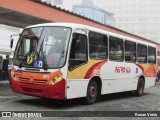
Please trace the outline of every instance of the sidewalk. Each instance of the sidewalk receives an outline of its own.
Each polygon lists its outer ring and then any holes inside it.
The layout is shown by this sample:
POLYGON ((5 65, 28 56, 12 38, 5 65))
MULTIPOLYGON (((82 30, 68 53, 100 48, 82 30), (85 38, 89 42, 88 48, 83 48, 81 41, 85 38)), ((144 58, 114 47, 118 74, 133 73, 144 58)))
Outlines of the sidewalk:
POLYGON ((10 89, 10 87, 9 80, 0 80, 0 91, 5 91, 6 89, 10 89))
POLYGON ((0 80, 0 85, 1 83, 4 84, 9 84, 9 80, 0 80))

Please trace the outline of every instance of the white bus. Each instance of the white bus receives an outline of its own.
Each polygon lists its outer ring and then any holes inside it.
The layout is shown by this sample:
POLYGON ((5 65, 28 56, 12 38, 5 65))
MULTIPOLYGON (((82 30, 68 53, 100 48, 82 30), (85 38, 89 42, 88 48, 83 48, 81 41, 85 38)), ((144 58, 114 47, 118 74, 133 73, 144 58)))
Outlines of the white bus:
MULTIPOLYGON (((156 45, 146 42, 145 42, 118 34, 87 26, 85 25, 69 23, 47 23, 45 24, 41 24, 30 26, 24 29, 18 41, 14 55, 12 71, 11 72, 11 87, 14 92, 23 94, 56 99, 61 99, 84 98, 84 101, 88 104, 94 104, 98 98, 99 99, 101 95, 126 91, 134 91, 137 96, 142 96, 144 89, 155 85, 156 79, 156 45)), ((11 42, 12 47, 13 42, 11 42)))

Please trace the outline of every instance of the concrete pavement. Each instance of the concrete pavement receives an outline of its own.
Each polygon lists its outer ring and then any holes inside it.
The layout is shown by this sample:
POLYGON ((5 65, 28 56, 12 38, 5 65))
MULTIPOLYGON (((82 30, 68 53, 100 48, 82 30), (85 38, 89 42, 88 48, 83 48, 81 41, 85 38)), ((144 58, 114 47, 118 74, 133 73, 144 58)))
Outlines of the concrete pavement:
POLYGON ((0 91, 2 91, 7 88, 10 88, 9 80, 0 80, 0 91))
POLYGON ((9 82, 9 80, 0 80, 0 84, 8 84, 9 82))

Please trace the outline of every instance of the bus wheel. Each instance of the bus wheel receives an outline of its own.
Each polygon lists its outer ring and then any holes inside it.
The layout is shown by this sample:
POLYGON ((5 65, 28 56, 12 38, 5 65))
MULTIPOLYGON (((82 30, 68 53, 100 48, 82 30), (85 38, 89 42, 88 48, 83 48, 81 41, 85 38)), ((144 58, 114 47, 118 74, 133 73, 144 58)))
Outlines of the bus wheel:
POLYGON ((98 88, 97 83, 93 80, 91 80, 88 85, 87 92, 87 94, 85 98, 84 97, 84 102, 87 104, 91 104, 95 103, 98 95, 98 88))
POLYGON ((141 96, 143 94, 144 88, 144 82, 142 78, 139 78, 138 85, 137 86, 137 90, 135 92, 136 97, 137 96, 141 96))

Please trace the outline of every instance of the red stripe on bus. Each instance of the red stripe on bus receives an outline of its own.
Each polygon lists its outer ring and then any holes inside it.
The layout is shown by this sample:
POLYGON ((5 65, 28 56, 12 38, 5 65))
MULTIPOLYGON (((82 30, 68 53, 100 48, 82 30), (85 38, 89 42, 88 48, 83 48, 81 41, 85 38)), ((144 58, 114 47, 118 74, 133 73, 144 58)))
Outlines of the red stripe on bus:
POLYGON ((137 64, 136 64, 142 71, 142 73, 144 73, 144 69, 141 65, 137 64))
POLYGON ((106 62, 107 61, 102 61, 100 62, 99 62, 91 66, 87 72, 84 78, 85 79, 91 78, 90 77, 93 71, 97 66, 106 62))

